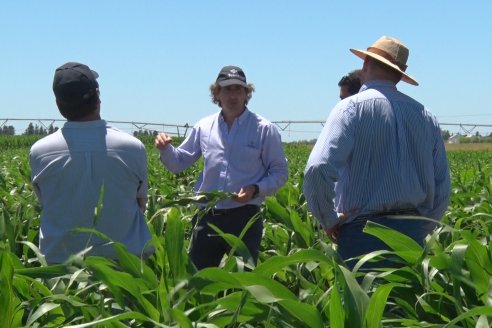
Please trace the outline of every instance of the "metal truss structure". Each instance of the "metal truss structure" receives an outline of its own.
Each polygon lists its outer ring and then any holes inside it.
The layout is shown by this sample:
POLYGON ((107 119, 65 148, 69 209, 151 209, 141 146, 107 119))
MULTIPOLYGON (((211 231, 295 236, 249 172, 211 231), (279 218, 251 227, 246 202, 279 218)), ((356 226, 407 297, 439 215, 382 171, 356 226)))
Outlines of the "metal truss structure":
MULTIPOLYGON (((180 137, 185 137, 189 129, 193 125, 185 124, 175 124, 148 122, 124 121, 115 121, 107 120, 107 122, 116 126, 124 126, 130 128, 122 129, 128 132, 141 131, 147 131, 151 132, 158 131, 165 131, 166 133, 180 137)), ((324 125, 326 121, 306 120, 287 120, 285 121, 272 121, 278 128, 281 132, 302 134, 303 133, 311 133, 315 138, 324 125), (299 130, 293 130, 290 128, 294 125, 299 126, 315 126, 314 130, 305 131, 299 130)), ((19 122, 19 121, 38 124, 46 129, 51 125, 65 122, 64 119, 29 118, 28 118, 0 118, 0 129, 10 122, 19 122)), ((459 135, 469 135, 478 128, 484 128, 492 130, 492 124, 457 123, 440 123, 441 128, 449 126, 454 127, 459 127, 459 135)))

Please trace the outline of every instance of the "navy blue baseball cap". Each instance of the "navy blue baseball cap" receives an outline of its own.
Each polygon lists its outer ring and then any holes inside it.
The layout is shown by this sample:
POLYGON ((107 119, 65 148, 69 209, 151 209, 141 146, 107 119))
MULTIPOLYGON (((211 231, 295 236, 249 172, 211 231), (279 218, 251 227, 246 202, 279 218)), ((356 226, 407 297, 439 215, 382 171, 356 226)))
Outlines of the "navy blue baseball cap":
POLYGON ((246 77, 242 69, 236 66, 226 66, 221 69, 216 80, 216 83, 223 87, 231 85, 240 85, 244 87, 247 87, 246 77))
POLYGON ((86 65, 75 62, 69 62, 56 69, 53 82, 53 90, 56 98, 71 103, 81 103, 91 98, 96 93, 99 86, 96 80, 99 76, 98 73, 92 70, 86 65))

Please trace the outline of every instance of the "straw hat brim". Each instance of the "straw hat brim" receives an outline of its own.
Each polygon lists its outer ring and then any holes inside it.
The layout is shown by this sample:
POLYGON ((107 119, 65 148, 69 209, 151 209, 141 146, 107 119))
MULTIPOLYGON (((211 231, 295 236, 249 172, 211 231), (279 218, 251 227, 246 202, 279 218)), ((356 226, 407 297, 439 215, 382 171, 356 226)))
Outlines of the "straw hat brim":
POLYGON ((367 51, 355 49, 352 49, 351 47, 350 51, 360 58, 365 60, 366 56, 368 56, 381 62, 398 71, 403 74, 401 80, 410 84, 417 86, 419 85, 417 81, 412 77, 400 69, 397 65, 390 62, 390 61, 383 57, 377 54, 367 51))

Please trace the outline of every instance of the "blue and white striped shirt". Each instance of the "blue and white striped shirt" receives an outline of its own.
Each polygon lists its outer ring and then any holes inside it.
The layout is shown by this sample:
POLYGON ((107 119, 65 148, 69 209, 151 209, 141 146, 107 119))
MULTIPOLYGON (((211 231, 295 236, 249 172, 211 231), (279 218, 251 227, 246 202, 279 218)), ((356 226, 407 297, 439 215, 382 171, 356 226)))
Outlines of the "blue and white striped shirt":
POLYGON ((359 93, 339 102, 332 111, 311 153, 305 170, 304 193, 310 210, 324 228, 330 228, 338 223, 337 213, 356 213, 347 218, 347 222, 353 220, 356 215, 398 209, 416 208, 420 215, 439 220, 447 208, 450 194, 450 175, 444 145, 437 119, 419 103, 396 89, 395 84, 389 81, 371 81, 363 85, 359 93))
MULTIPOLYGON (((271 122, 250 111, 246 108, 242 114, 235 119, 230 130, 220 112, 201 119, 193 128, 191 132, 179 147, 168 146, 160 152, 160 158, 162 162, 170 171, 177 173, 189 167, 203 155, 204 161, 203 169, 195 186, 195 191, 212 191, 239 192, 241 188, 254 184, 259 185, 259 195, 247 203, 260 205, 266 196, 272 194, 286 182, 288 178, 287 162, 283 149, 279 132, 271 122)), ((225 200, 218 203, 216 208, 232 208, 245 205, 233 200, 225 200)))

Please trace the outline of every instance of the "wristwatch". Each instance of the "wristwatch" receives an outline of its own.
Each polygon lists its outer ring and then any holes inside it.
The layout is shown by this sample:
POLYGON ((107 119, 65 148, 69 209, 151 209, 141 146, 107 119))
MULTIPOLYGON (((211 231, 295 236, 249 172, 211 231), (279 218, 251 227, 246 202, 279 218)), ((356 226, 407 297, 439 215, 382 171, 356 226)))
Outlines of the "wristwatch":
POLYGON ((254 188, 254 192, 252 196, 252 198, 256 198, 258 196, 259 192, 259 186, 257 184, 253 184, 254 188))

